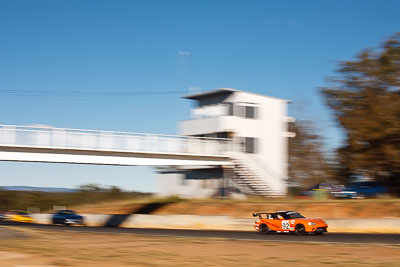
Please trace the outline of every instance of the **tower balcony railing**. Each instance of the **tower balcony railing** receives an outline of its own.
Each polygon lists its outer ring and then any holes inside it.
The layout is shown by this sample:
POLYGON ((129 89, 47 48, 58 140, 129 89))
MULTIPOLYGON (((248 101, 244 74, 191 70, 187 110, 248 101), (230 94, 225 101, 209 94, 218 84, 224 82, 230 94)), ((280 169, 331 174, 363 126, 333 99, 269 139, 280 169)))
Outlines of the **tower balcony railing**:
POLYGON ((59 128, 44 126, 29 126, 7 125, 0 125, 0 146, 17 147, 28 147, 41 148, 64 149, 95 150, 121 152, 159 153, 172 154, 181 154, 219 156, 224 156, 227 152, 235 150, 235 145, 231 139, 215 138, 208 138, 185 136, 127 132, 59 128))
POLYGON ((224 116, 228 116, 229 114, 229 105, 226 103, 221 103, 219 104, 209 105, 195 108, 191 109, 191 119, 195 119, 193 120, 199 119, 210 118, 224 116))

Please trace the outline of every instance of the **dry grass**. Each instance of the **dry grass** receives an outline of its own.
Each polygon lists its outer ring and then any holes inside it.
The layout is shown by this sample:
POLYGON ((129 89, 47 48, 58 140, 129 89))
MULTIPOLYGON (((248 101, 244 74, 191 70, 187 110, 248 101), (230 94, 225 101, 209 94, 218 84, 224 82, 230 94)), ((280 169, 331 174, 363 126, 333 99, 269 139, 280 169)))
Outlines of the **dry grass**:
MULTIPOLYGON (((162 215, 171 214, 212 215, 228 215, 239 218, 249 218, 253 212, 260 211, 295 210, 301 213, 307 217, 330 218, 365 218, 373 216, 375 218, 400 218, 400 199, 366 199, 362 200, 358 199, 350 200, 326 200, 322 201, 312 200, 300 200, 296 199, 292 200, 266 199, 252 199, 244 201, 226 200, 194 200, 172 203, 164 206, 153 213, 162 215)), ((79 212, 85 214, 128 214, 142 206, 143 204, 151 202, 163 202, 159 199, 138 199, 136 200, 111 202, 73 207, 79 212)))
POLYGON ((223 239, 195 238, 179 238, 144 236, 128 234, 104 234, 45 231, 28 229, 24 231, 30 238, 0 240, 0 266, 270 266, 284 266, 292 264, 299 266, 337 265, 342 266, 397 266, 400 261, 400 246, 373 245, 304 244, 254 241, 239 241, 223 239))

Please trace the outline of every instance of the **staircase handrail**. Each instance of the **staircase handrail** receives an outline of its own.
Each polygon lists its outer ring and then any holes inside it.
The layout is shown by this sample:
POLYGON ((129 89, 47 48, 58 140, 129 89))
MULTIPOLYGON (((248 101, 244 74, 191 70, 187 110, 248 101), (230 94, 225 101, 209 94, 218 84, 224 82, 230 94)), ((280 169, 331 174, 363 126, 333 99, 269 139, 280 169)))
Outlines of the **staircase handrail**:
MULTIPOLYGON (((279 185, 282 180, 281 175, 275 173, 269 168, 264 164, 266 164, 263 160, 263 164, 250 155, 242 153, 231 153, 231 156, 238 158, 240 160, 244 161, 247 166, 249 166, 256 171, 256 174, 267 177, 269 181, 271 181, 276 189, 280 187, 279 185)), ((286 179, 286 177, 282 177, 285 179, 286 179)))

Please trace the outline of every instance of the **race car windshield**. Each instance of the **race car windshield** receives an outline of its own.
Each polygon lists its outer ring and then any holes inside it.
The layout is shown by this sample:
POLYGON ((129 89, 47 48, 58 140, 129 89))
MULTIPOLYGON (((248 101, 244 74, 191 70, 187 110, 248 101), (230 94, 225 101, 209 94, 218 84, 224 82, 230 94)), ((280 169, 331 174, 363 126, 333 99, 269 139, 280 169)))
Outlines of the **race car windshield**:
POLYGON ((286 214, 288 215, 290 219, 305 218, 305 217, 300 214, 296 212, 292 212, 294 213, 290 213, 286 214))
POLYGON ((73 215, 76 213, 72 210, 62 210, 58 212, 61 214, 69 215, 73 215))

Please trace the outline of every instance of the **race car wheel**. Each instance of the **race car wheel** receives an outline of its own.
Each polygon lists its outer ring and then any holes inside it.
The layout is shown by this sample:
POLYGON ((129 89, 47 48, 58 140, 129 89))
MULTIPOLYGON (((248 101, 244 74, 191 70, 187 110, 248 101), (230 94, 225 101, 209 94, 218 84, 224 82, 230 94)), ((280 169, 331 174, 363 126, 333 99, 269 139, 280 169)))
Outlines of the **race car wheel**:
POLYGON ((296 235, 303 235, 306 233, 305 226, 303 224, 299 224, 295 227, 295 231, 296 235))
POLYGON ((269 233, 269 229, 267 225, 266 224, 262 224, 261 226, 260 224, 259 232, 262 234, 267 234, 269 233))

